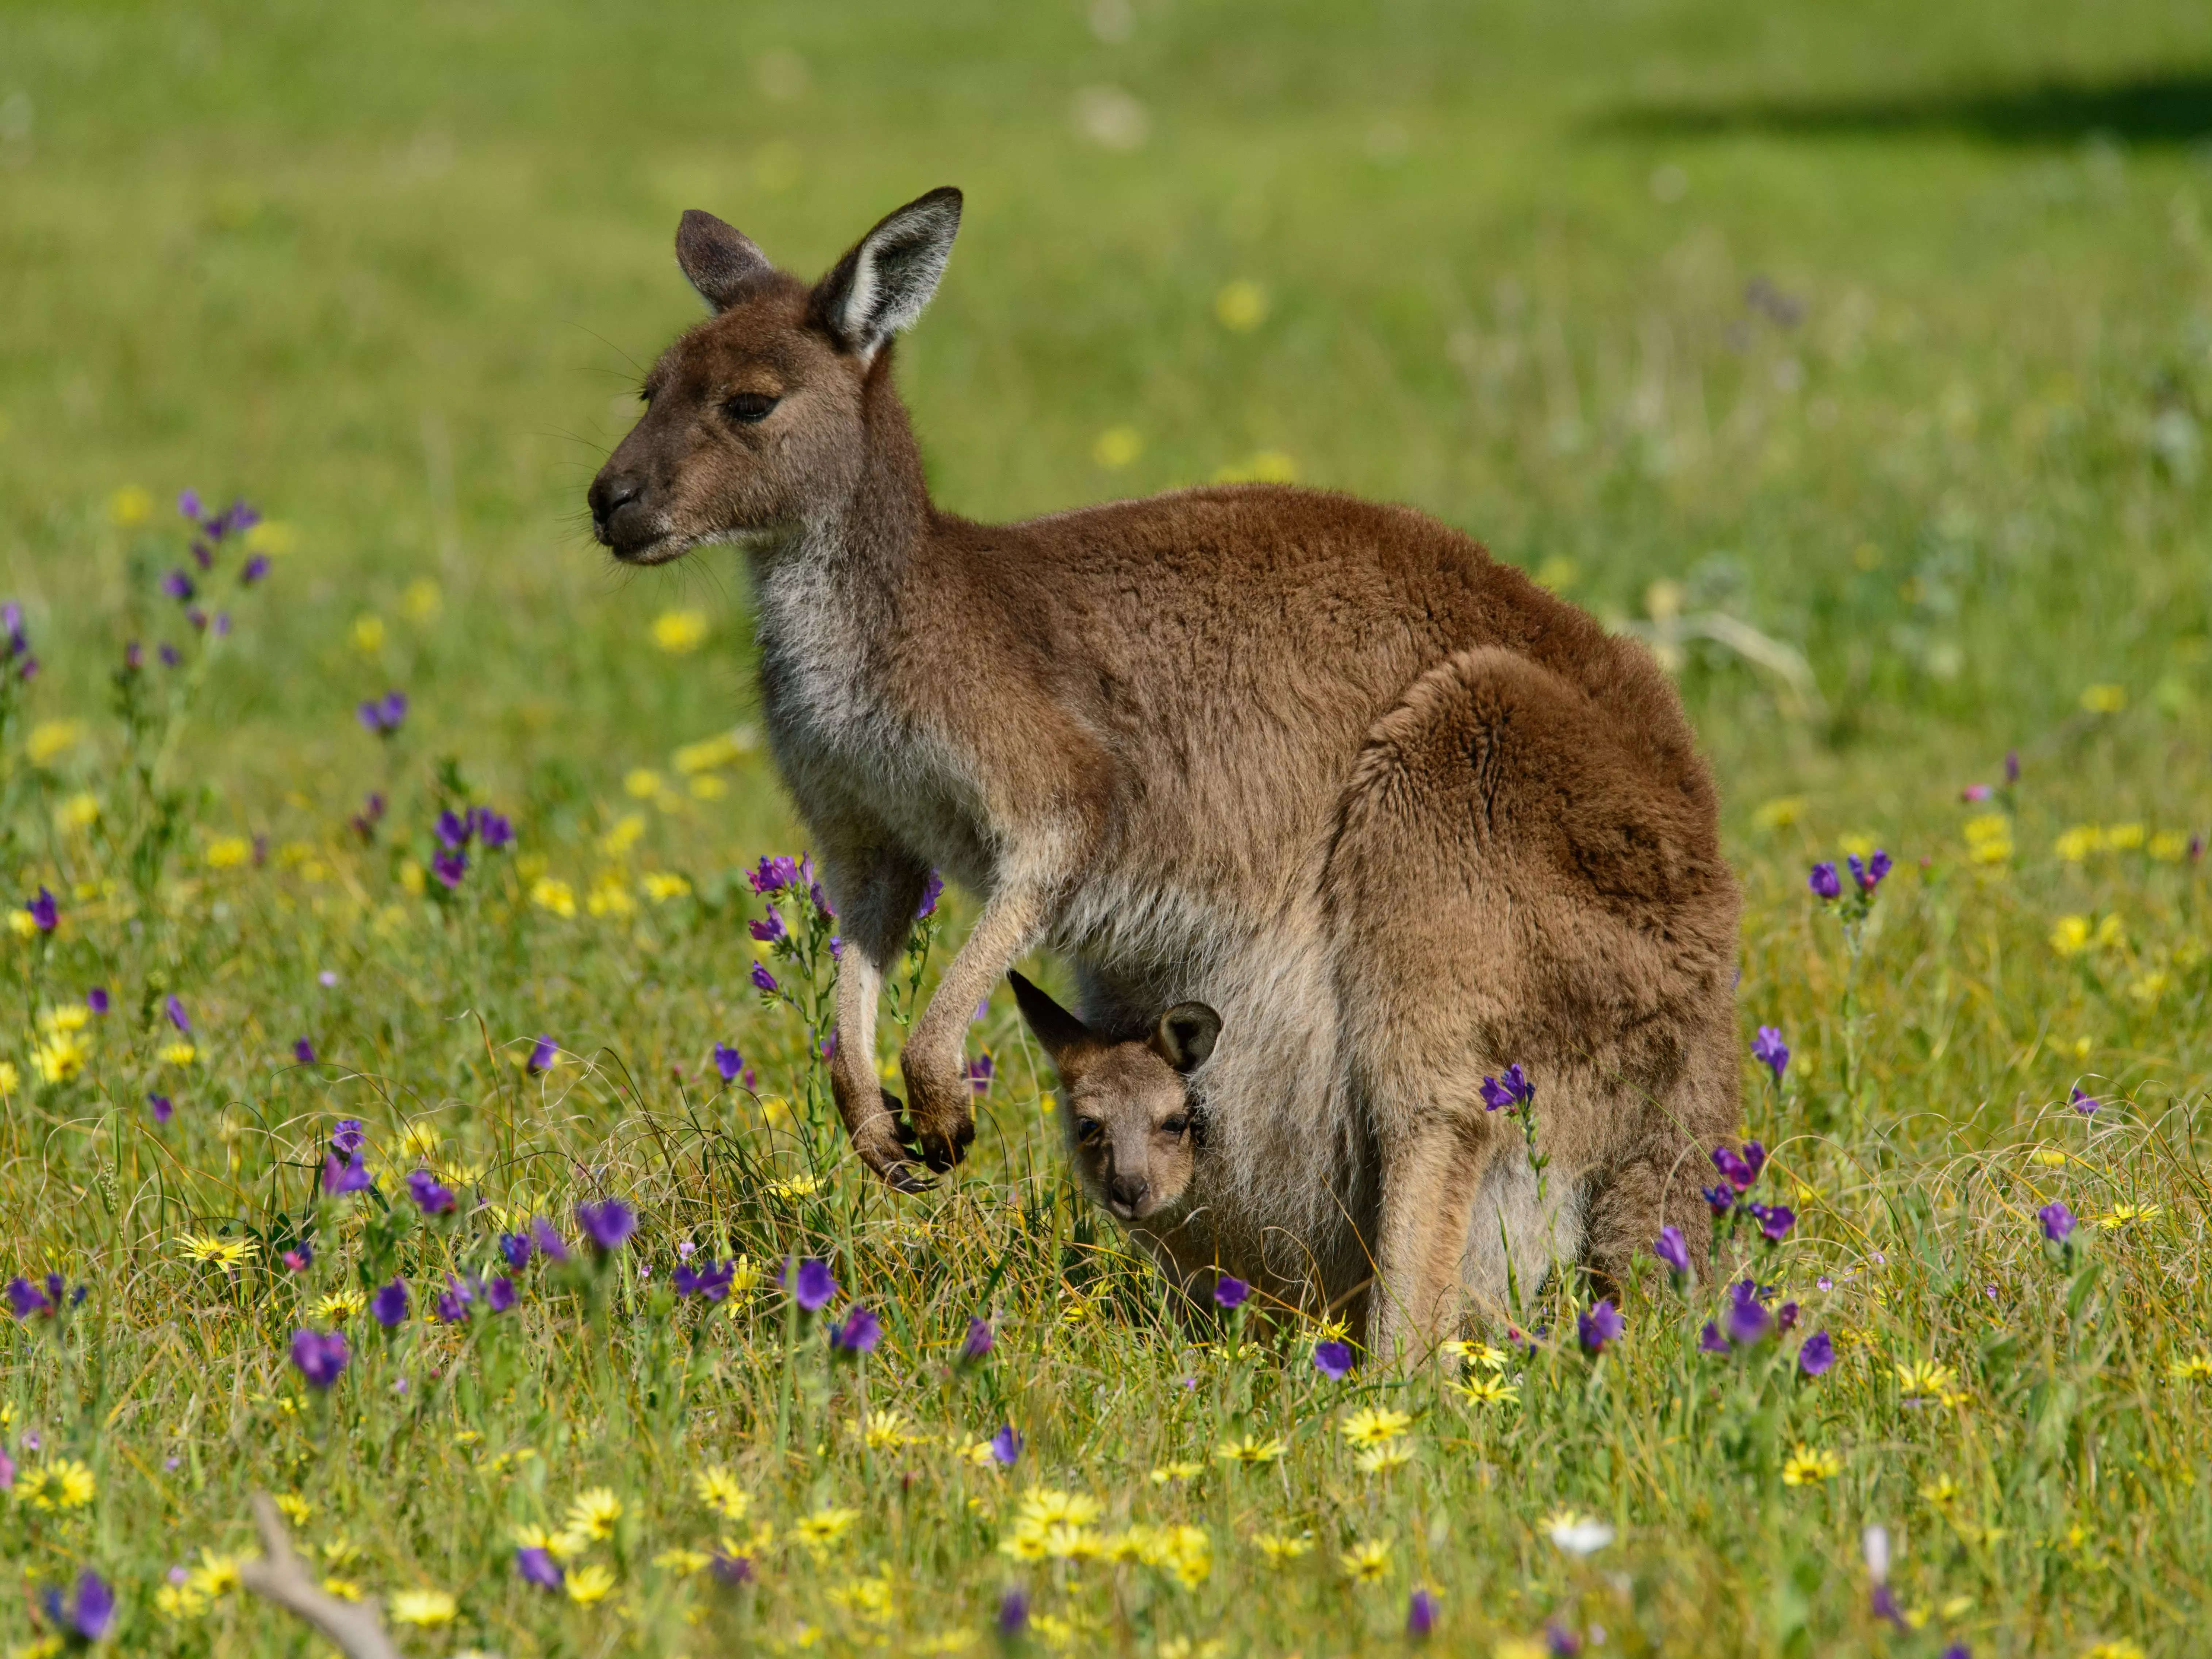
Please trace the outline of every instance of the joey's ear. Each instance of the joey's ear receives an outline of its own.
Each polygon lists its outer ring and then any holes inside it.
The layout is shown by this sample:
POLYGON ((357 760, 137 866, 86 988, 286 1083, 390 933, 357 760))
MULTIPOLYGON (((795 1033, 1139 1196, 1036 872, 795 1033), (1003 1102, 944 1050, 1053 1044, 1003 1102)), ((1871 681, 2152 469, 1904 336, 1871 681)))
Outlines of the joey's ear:
POLYGON ((1008 976, 1024 1019, 1053 1061, 1064 1085, 1072 1085, 1075 1079, 1103 1048, 1086 1025, 1018 972, 1010 972, 1008 976))
POLYGON ((957 188, 940 187, 895 210, 878 223, 817 283, 810 301, 810 319, 823 328, 845 349, 869 362, 890 334, 912 325, 932 297, 947 263, 960 221, 963 197, 957 188))
POLYGON ((773 265, 750 240, 720 219, 702 210, 690 210, 683 214, 675 241, 679 267, 699 294, 719 312, 729 308, 749 284, 773 273, 773 265))
POLYGON ((1200 1002, 1188 1002, 1173 1006, 1164 1013, 1150 1045, 1176 1071, 1187 1073, 1204 1062, 1213 1050, 1222 1026, 1221 1018, 1212 1007, 1200 1002))

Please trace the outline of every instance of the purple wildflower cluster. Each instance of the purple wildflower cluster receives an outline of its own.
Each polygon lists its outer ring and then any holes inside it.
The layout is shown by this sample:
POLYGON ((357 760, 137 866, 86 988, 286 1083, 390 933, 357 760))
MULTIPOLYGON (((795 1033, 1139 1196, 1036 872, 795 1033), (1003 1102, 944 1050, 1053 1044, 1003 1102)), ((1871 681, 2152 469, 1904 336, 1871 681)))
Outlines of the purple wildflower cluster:
MULTIPOLYGON (((1724 1355, 1754 1349, 1771 1338, 1778 1339, 1798 1327, 1802 1311, 1796 1301, 1786 1301, 1771 1312, 1766 1305, 1775 1294, 1774 1286, 1762 1286, 1748 1277, 1730 1286, 1729 1304, 1720 1320, 1706 1322, 1700 1334, 1698 1350, 1710 1354, 1724 1355)), ((1806 1376, 1818 1376, 1830 1368, 1834 1359, 1833 1340, 1824 1329, 1808 1336, 1799 1346, 1797 1369, 1806 1376)))
MULTIPOLYGON (((161 592, 183 606, 185 619, 196 630, 223 635, 230 629, 228 612, 217 611, 211 618, 200 605, 200 581, 210 575, 225 543, 243 536, 261 520, 261 513, 242 500, 235 500, 228 507, 210 511, 196 491, 186 489, 177 499, 178 512, 195 527, 189 553, 195 570, 174 567, 160 580, 161 592)), ((240 586, 252 586, 269 574, 270 564, 265 556, 252 555, 241 564, 237 579, 240 586)), ((166 642, 160 652, 165 664, 174 666, 178 654, 166 642)), ((126 660, 132 668, 137 666, 135 646, 126 660)))
POLYGON ((12 679, 27 681, 37 676, 40 665, 31 649, 25 629, 21 607, 16 601, 0 602, 0 628, 7 635, 4 661, 12 667, 12 679))
POLYGON ((327 1390, 337 1380, 349 1361, 348 1340, 341 1331, 319 1333, 307 1328, 296 1331, 291 1344, 291 1359, 305 1380, 319 1391, 327 1390))
POLYGON ((1846 894, 1842 876, 1834 862, 1825 861, 1814 865, 1808 879, 1808 889, 1824 903, 1840 902, 1844 920, 1850 923, 1863 922, 1870 909, 1877 890, 1894 865, 1887 851, 1877 848, 1864 863, 1856 854, 1848 854, 1844 863, 1850 878, 1851 890, 1846 894))
POLYGON ((1583 1351, 1594 1358, 1601 1355, 1607 1346, 1620 1340, 1625 1332, 1625 1319, 1610 1297, 1600 1300, 1590 1308, 1577 1315, 1577 1340, 1583 1351))
POLYGON ((459 1323, 468 1320, 479 1307, 493 1316, 511 1310, 520 1299, 514 1280, 503 1275, 495 1275, 488 1279, 478 1274, 449 1275, 446 1287, 433 1304, 434 1316, 443 1323, 459 1323))
POLYGON ((1725 1220, 1732 1232, 1747 1218, 1754 1223, 1769 1244, 1778 1244, 1789 1236, 1797 1217, 1786 1206, 1761 1206, 1746 1196, 1765 1167, 1767 1154, 1760 1142, 1747 1140, 1740 1152, 1724 1146, 1715 1148, 1711 1156, 1723 1180, 1702 1193, 1717 1224, 1725 1220))
POLYGON ((65 1601, 58 1587, 46 1590, 40 1604, 49 1624, 71 1642, 89 1645, 104 1641, 113 1626, 116 1603, 112 1588, 95 1572, 88 1569, 80 1573, 70 1596, 65 1601))
POLYGON ((72 1292, 68 1291, 64 1274, 50 1271, 38 1285, 19 1275, 9 1279, 4 1291, 12 1316, 27 1324, 32 1318, 57 1318, 65 1308, 73 1309, 82 1303, 88 1292, 88 1285, 81 1285, 72 1292))
POLYGON ((460 814, 448 809, 441 811, 434 829, 439 845, 431 860, 431 871, 447 892, 457 890, 469 867, 468 849, 473 842, 487 851, 501 850, 511 845, 515 836, 510 822, 507 817, 487 807, 471 805, 460 814))
POLYGON ((42 885, 35 896, 25 902, 23 908, 31 917, 37 931, 41 935, 51 935, 58 927, 59 915, 57 902, 49 890, 42 885))
POLYGON ((381 738, 389 738, 399 732, 409 710, 409 699, 404 692, 395 689, 387 691, 382 697, 368 699, 357 705, 356 718, 366 731, 381 738))
MULTIPOLYGON (((775 956, 793 962, 811 977, 822 950, 835 961, 842 957, 842 939, 830 931, 836 913, 815 873, 810 854, 763 856, 746 878, 754 892, 764 901, 764 916, 748 923, 748 933, 756 942, 769 946, 775 956), (787 918, 781 907, 781 896, 792 895, 795 914, 787 918), (797 896, 804 893, 805 903, 799 904, 797 896)), ((766 962, 755 962, 748 977, 764 998, 788 997, 766 962)), ((825 1057, 835 1050, 824 1048, 825 1057)))
POLYGON ((1751 1049, 1753 1060, 1771 1069, 1776 1087, 1779 1088, 1791 1057, 1791 1051, 1784 1042, 1778 1028, 1763 1025, 1758 1028, 1751 1049))
POLYGON ((1480 1090, 1486 1110, 1505 1109, 1510 1115, 1533 1102, 1535 1090, 1521 1065, 1516 1061, 1508 1066, 1502 1077, 1485 1076, 1480 1090))
POLYGON ((711 1303, 719 1303, 728 1297, 733 1280, 735 1263, 727 1261, 717 1263, 710 1258, 702 1257, 696 1265, 689 1261, 680 1263, 673 1273, 672 1285, 678 1297, 700 1296, 711 1303))

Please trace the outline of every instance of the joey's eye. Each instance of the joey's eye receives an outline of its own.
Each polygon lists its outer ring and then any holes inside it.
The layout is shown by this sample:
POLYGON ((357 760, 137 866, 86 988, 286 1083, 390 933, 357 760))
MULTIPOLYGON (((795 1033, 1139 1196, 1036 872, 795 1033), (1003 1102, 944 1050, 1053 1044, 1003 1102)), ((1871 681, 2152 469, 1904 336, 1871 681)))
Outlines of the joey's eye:
POLYGON ((778 398, 761 393, 742 392, 731 398, 725 405, 725 413, 734 422, 748 424, 759 422, 777 405, 778 398))
POLYGON ((1102 1133, 1103 1126, 1099 1120, 1086 1117, 1077 1120, 1077 1137, 1079 1142, 1086 1145, 1095 1142, 1102 1133))
POLYGON ((1182 1115, 1176 1115, 1165 1120, 1158 1126, 1161 1132, 1172 1136, 1182 1136, 1188 1127, 1188 1119, 1182 1115))

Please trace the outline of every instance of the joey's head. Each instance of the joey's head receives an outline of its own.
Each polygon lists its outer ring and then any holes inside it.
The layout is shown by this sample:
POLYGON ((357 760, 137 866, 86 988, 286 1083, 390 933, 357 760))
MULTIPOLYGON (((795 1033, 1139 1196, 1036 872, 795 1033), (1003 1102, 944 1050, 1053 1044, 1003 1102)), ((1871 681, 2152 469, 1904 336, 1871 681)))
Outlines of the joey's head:
POLYGON ((819 282, 811 286, 775 267, 749 239, 722 221, 697 210, 684 213, 675 238, 678 265, 714 313, 679 337, 655 362, 641 389, 646 410, 595 477, 587 494, 595 537, 619 559, 641 565, 665 562, 704 543, 779 538, 854 496, 868 457, 866 397, 890 337, 918 319, 945 267, 961 216, 961 192, 942 187, 901 208, 879 222, 819 282))
POLYGON ((1202 1003, 1181 1003, 1166 1011, 1150 1036, 1141 1040, 1106 1042, 1018 972, 1009 975, 1024 1018, 1052 1060, 1060 1080, 1059 1110, 1076 1166, 1091 1194, 1124 1222, 1141 1220, 1180 1200, 1191 1181, 1203 1125, 1190 1098, 1189 1075, 1212 1054, 1222 1024, 1217 1012, 1202 1003))

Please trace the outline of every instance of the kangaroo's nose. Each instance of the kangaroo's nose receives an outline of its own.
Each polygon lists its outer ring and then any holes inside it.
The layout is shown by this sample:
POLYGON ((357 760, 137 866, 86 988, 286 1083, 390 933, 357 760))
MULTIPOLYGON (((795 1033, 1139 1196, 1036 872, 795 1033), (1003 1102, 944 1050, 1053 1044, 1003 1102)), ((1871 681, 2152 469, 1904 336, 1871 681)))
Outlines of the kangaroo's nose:
POLYGON ((594 480, 586 495, 595 532, 602 542, 611 542, 609 532, 610 523, 621 508, 641 497, 644 488, 642 481, 635 475, 601 472, 594 480))
POLYGON ((1118 1175, 1112 1179, 1109 1187, 1110 1195, 1116 1205, 1133 1212, 1143 1201, 1148 1192, 1148 1182, 1140 1176, 1118 1175))

